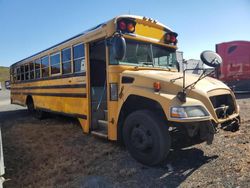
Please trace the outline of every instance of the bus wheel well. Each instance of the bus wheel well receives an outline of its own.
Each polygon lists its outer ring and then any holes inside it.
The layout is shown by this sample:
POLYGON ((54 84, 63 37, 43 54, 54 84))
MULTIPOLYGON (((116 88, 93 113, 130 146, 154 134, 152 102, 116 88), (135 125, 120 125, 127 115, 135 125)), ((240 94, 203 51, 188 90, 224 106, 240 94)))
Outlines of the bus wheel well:
POLYGON ((122 144, 123 144, 122 131, 124 122, 128 115, 135 111, 142 110, 148 110, 153 112, 160 118, 164 121, 167 121, 167 119, 161 105, 156 101, 148 98, 136 95, 130 95, 124 103, 122 107, 119 115, 118 124, 118 133, 117 131, 118 138, 118 142, 122 144))
POLYGON ((30 104, 28 103, 33 103, 33 99, 31 95, 28 95, 26 98, 26 105, 30 104))
POLYGON ((29 111, 32 112, 34 111, 34 103, 33 99, 31 95, 28 95, 26 99, 26 106, 27 106, 29 111))

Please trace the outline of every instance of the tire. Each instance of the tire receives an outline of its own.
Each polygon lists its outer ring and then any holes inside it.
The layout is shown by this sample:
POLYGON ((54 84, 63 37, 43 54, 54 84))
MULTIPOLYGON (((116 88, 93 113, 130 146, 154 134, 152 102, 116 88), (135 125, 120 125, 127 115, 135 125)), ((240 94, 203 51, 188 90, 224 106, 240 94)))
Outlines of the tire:
POLYGON ((30 97, 28 97, 27 102, 27 104, 28 112, 32 114, 35 112, 34 103, 32 98, 30 97))
POLYGON ((28 112, 33 116, 38 119, 40 119, 40 120, 45 118, 46 116, 46 112, 43 111, 38 109, 35 109, 34 103, 32 97, 28 97, 27 101, 27 105, 26 103, 28 110, 28 112))
POLYGON ((159 118, 152 112, 147 110, 140 110, 132 113, 126 118, 123 129, 123 138, 124 142, 132 157, 138 161, 142 163, 150 166, 159 164, 166 159, 170 149, 171 143, 170 136, 168 130, 168 126, 159 118))

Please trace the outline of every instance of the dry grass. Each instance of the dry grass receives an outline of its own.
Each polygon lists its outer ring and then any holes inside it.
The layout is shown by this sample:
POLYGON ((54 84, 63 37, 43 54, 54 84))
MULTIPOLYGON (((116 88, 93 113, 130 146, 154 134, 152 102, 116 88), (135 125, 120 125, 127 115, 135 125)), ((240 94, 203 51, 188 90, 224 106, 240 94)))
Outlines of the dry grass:
MULTIPOLYGON (((12 187, 78 187, 92 177, 100 177, 111 184, 115 187, 184 187, 238 187, 236 186, 247 187, 250 183, 250 125, 248 115, 250 112, 249 106, 250 98, 238 100, 242 108, 244 123, 239 131, 235 133, 220 131, 215 137, 213 145, 209 146, 203 143, 181 149, 176 149, 171 152, 166 164, 156 167, 148 167, 140 164, 130 157, 127 151, 123 148, 114 143, 101 140, 88 135, 83 135, 82 131, 77 121, 69 118, 61 117, 56 116, 42 121, 33 118, 25 111, 15 111, 11 113, 0 114, 3 139, 6 171, 5 178, 10 179, 10 181, 4 183, 6 188, 12 187)), ((183 139, 178 141, 187 142, 183 139)))
POLYGON ((4 85, 4 81, 9 80, 10 79, 9 74, 9 68, 8 67, 4 67, 0 66, 0 83, 2 83, 2 87, 4 85))

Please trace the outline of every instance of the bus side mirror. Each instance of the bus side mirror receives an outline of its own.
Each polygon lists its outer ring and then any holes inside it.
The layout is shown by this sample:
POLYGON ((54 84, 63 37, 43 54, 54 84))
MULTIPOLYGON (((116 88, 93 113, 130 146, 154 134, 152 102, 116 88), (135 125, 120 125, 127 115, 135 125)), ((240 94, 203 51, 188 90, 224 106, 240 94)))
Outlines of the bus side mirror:
POLYGON ((203 63, 211 67, 219 67, 222 62, 222 59, 219 54, 216 53, 212 51, 203 51, 200 56, 201 59, 203 63))
POLYGON ((125 58, 126 52, 126 43, 125 39, 121 36, 119 35, 115 35, 112 40, 113 47, 112 51, 113 49, 114 58, 118 60, 123 60, 125 58))

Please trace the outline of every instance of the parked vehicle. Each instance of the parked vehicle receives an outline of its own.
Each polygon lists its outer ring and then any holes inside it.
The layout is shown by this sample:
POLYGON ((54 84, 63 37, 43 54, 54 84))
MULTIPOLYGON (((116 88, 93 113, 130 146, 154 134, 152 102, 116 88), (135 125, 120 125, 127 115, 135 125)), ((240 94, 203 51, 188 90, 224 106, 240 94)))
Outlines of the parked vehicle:
MULTIPOLYGON (((204 74, 200 76, 178 72, 178 67, 176 56, 178 34, 166 26, 153 19, 139 16, 126 15, 117 17, 43 51, 26 58, 16 63, 11 66, 11 103, 27 106, 29 111, 35 114, 37 118, 42 118, 45 112, 53 112, 78 118, 84 133, 89 133, 110 140, 124 142, 132 156, 139 161, 148 165, 155 165, 165 160, 170 150, 171 140, 169 128, 183 128, 190 137, 198 136, 211 145, 216 126, 234 126, 236 130, 240 124, 239 109, 232 91, 223 83, 204 74)), ((201 54, 203 62, 215 67, 221 63, 221 59, 215 52, 206 51, 201 54)))
POLYGON ((223 62, 220 67, 217 71, 217 78, 221 80, 227 84, 230 87, 237 92, 250 92, 250 83, 249 85, 250 79, 250 41, 230 41, 232 42, 227 42, 221 43, 216 45, 216 52, 222 57, 223 61, 223 62))
POLYGON ((6 89, 10 89, 10 80, 6 81, 5 82, 5 87, 6 89))

